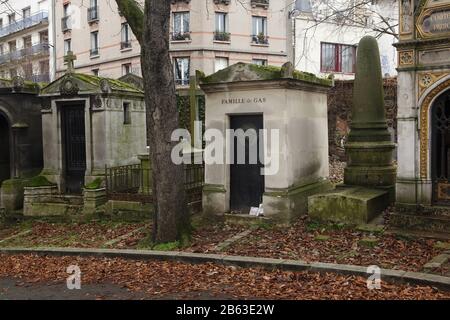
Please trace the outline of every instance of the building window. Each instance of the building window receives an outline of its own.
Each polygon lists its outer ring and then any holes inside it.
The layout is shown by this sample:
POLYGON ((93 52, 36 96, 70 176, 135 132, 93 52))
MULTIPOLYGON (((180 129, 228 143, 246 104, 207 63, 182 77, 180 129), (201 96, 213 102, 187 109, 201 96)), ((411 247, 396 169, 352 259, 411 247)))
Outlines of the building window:
POLYGON ((10 53, 15 52, 17 47, 16 44, 16 40, 15 40, 8 42, 9 50, 10 53))
POLYGON ((217 72, 224 69, 228 67, 229 63, 229 59, 225 57, 216 57, 215 60, 215 72, 217 72))
POLYGON ((355 72, 356 50, 356 46, 350 45, 327 43, 321 43, 321 72, 353 73, 355 72))
POLYGON ((263 66, 267 66, 268 64, 267 60, 265 59, 253 59, 252 62, 253 64, 263 66))
POLYGON ((190 59, 188 58, 175 58, 174 61, 175 77, 175 81, 177 85, 188 85, 189 83, 190 63, 190 59))
POLYGON ((122 24, 121 33, 121 50, 131 48, 130 29, 128 23, 124 23, 122 24))
POLYGON ((31 15, 31 8, 29 7, 25 8, 22 11, 22 15, 23 19, 29 18, 31 15))
POLYGON ((40 73, 37 80, 36 78, 35 81, 42 82, 49 82, 50 78, 49 75, 49 61, 47 60, 42 60, 44 61, 40 61, 39 64, 40 73))
POLYGON ((215 38, 213 38, 217 41, 230 41, 230 34, 228 31, 228 14, 226 13, 220 12, 216 12, 216 16, 215 25, 216 23, 215 30, 215 38))
POLYGON ((172 40, 177 41, 190 40, 190 16, 189 12, 177 12, 173 13, 173 29, 172 40))
POLYGON ((98 56, 99 54, 99 44, 98 31, 96 31, 91 33, 91 56, 98 56))
POLYGON ((99 69, 97 68, 98 69, 93 69, 91 70, 92 74, 92 75, 97 76, 99 76, 99 69))
POLYGON ((90 6, 88 9, 88 22, 90 22, 97 21, 99 18, 99 13, 98 0, 91 0, 90 2, 90 6))
POLYGON ((253 43, 262 44, 268 44, 267 27, 267 17, 253 16, 252 20, 253 24, 253 30, 252 41, 253 43))
POLYGON ((63 7, 63 16, 61 19, 61 27, 63 32, 71 29, 71 24, 69 11, 70 9, 70 5, 69 3, 65 3, 63 7))
POLYGON ((123 116, 124 122, 123 120, 124 125, 132 124, 131 123, 131 104, 129 102, 125 102, 124 104, 123 102, 123 116))
POLYGON ((71 39, 66 39, 68 40, 64 40, 64 55, 68 55, 69 51, 72 51, 71 43, 71 39))
POLYGON ((122 67, 122 75, 126 75, 131 73, 132 71, 132 64, 130 63, 126 63, 128 64, 123 64, 122 67))
POLYGON ((8 15, 8 23, 11 24, 15 23, 16 19, 15 17, 15 13, 12 13, 8 15))

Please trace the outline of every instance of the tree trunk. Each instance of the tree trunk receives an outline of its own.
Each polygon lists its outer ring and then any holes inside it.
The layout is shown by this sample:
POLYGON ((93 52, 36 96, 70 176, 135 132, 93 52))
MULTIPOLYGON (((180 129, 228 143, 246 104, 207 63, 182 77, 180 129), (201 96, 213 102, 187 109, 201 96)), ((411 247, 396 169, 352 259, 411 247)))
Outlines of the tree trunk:
POLYGON ((179 120, 176 99, 175 84, 172 64, 169 52, 169 37, 170 15, 171 10, 170 1, 162 0, 146 0, 144 16, 144 27, 141 59, 142 71, 144 78, 145 99, 147 111, 147 129, 149 137, 153 172, 153 193, 155 200, 156 217, 154 227, 154 239, 155 243, 171 242, 182 238, 188 223, 184 184, 184 166, 174 164, 171 158, 172 149, 177 143, 171 141, 171 135, 179 126, 179 120))
POLYGON ((129 4, 135 0, 116 0, 128 22, 133 31, 138 33, 142 30, 141 34, 135 34, 141 45, 141 65, 144 82, 145 98, 147 117, 147 129, 150 145, 150 158, 152 162, 153 176, 153 193, 155 209, 153 240, 156 243, 172 242, 178 240, 183 240, 185 236, 189 234, 190 226, 185 197, 184 180, 184 165, 175 165, 171 159, 171 152, 176 143, 171 141, 172 132, 179 128, 179 124, 173 68, 169 52, 170 1, 164 0, 146 0, 144 9, 143 26, 139 25, 140 21, 133 20, 129 22, 128 18, 135 19, 140 15, 124 11, 134 7, 133 12, 141 8, 129 4))

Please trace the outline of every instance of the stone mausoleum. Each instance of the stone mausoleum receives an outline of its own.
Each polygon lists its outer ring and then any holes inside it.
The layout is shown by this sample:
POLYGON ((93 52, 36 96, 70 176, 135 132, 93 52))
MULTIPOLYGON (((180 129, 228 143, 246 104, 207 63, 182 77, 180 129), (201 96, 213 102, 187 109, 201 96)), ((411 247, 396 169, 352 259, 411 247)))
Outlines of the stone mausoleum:
POLYGON ((43 100, 42 117, 44 161, 44 167, 41 175, 46 177, 49 181, 57 184, 60 194, 81 194, 85 185, 105 175, 105 166, 109 167, 126 165, 139 163, 138 155, 147 152, 146 125, 145 105, 143 91, 132 85, 118 80, 102 78, 96 76, 73 73, 70 68, 66 74, 43 89, 40 96, 43 100))
POLYGON ((398 75, 398 172, 396 194, 397 204, 409 207, 434 206, 450 206, 450 0, 400 0, 400 39, 397 45, 399 62, 398 75))
POLYGON ((263 204, 264 215, 277 220, 290 221, 299 215, 307 213, 307 196, 328 190, 332 187, 327 178, 329 176, 328 153, 327 92, 332 85, 332 80, 319 78, 311 74, 296 71, 289 62, 281 68, 257 66, 252 64, 238 63, 207 77, 198 75, 200 86, 206 96, 206 135, 216 132, 227 138, 222 159, 217 159, 217 149, 215 153, 209 149, 212 144, 208 143, 204 151, 205 163, 205 185, 203 193, 203 209, 206 215, 221 215, 225 213, 243 214, 248 215, 251 207, 255 208, 263 204), (227 134, 228 129, 237 130, 241 129, 246 133, 245 140, 227 134), (261 157, 256 158, 256 149, 258 154, 265 153, 271 157, 270 164, 261 157), (260 171, 264 167, 275 169, 272 173, 260 171), (240 160, 238 150, 245 150, 240 160), (258 134, 263 129, 267 129, 266 135, 258 134), (279 132, 277 137, 272 136, 272 131, 279 132), (212 158, 218 161, 212 163, 212 158))
POLYGON ((41 105, 39 97, 40 85, 38 84, 26 81, 19 77, 15 77, 13 80, 0 79, 0 196, 0 208, 5 208, 10 211, 22 208, 23 196, 21 189, 23 189, 23 179, 28 178, 39 173, 42 167, 43 160, 42 145, 41 105))

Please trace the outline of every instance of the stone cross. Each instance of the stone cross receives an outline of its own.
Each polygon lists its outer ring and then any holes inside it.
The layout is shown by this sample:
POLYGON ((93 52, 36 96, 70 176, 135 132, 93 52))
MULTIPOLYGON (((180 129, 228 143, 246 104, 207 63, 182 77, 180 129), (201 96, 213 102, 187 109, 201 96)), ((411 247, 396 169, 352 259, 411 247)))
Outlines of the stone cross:
POLYGON ((76 54, 75 56, 72 51, 68 51, 66 56, 64 56, 64 62, 67 63, 67 71, 68 73, 72 73, 74 70, 74 61, 77 60, 76 54))

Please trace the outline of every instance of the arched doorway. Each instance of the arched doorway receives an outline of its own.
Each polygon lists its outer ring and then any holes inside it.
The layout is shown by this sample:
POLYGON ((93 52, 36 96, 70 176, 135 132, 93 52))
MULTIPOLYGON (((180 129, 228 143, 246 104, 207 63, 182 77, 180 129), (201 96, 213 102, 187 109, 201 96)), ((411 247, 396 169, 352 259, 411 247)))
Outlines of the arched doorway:
POLYGON ((10 126, 8 121, 6 117, 0 112, 0 186, 4 180, 10 179, 11 173, 11 165, 10 142, 10 126))
POLYGON ((431 114, 432 112, 432 135, 431 139, 432 144, 431 165, 431 170, 433 182, 433 203, 450 205, 450 91, 449 89, 437 98, 432 107, 431 114))

